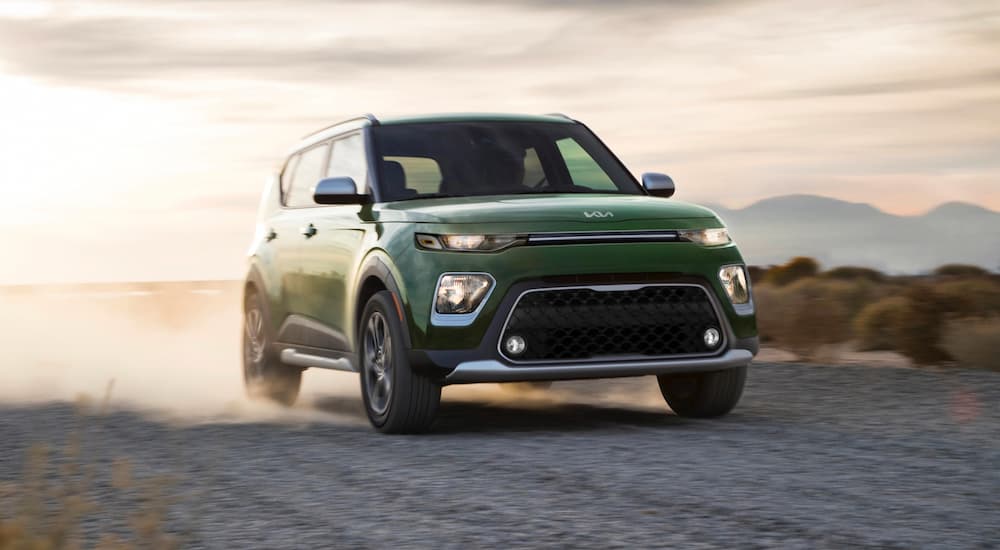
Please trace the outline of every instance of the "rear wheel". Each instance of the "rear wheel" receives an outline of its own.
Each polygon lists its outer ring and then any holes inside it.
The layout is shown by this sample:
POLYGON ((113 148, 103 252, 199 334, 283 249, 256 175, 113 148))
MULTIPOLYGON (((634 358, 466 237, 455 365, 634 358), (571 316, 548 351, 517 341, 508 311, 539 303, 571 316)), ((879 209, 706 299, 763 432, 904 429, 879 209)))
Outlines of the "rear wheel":
POLYGON ((671 374, 657 376, 660 389, 665 401, 676 414, 683 417, 702 418, 718 417, 729 413, 735 406, 741 397, 746 377, 747 366, 722 371, 699 373, 671 374))
POLYGON ((440 403, 441 386, 429 378, 413 371, 409 364, 403 336, 403 329, 390 291, 377 292, 368 302, 359 323, 357 350, 361 367, 361 388, 366 411, 373 426, 383 433, 412 433, 425 431, 430 428, 440 403))
POLYGON ((249 292, 246 297, 244 311, 243 350, 243 367, 245 387, 250 398, 270 400, 286 406, 291 406, 297 398, 301 384, 302 368, 287 366, 281 362, 271 344, 268 334, 269 321, 260 298, 256 292, 249 292))

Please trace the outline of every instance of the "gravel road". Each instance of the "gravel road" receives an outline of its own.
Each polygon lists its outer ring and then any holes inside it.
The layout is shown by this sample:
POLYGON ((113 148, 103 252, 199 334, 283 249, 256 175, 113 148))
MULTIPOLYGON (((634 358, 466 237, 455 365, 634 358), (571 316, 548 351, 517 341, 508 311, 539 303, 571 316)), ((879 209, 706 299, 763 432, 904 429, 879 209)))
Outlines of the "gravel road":
POLYGON ((1000 543, 1000 373, 782 364, 755 364, 742 403, 730 417, 715 421, 687 420, 668 414, 650 378, 557 384, 551 393, 513 396, 495 389, 448 389, 436 431, 425 436, 379 436, 366 427, 358 397, 319 394, 292 412, 256 420, 224 413, 187 422, 126 408, 84 416, 66 402, 0 405, 0 478, 9 488, 25 468, 26 449, 38 441, 57 445, 74 432, 81 437, 84 458, 96 468, 94 492, 102 507, 85 524, 87 534, 124 530, 137 502, 111 486, 112 460, 126 457, 136 480, 163 473, 174 476, 168 491, 175 500, 163 525, 187 547, 225 548, 396 547, 683 547, 894 547, 989 548, 1000 543))

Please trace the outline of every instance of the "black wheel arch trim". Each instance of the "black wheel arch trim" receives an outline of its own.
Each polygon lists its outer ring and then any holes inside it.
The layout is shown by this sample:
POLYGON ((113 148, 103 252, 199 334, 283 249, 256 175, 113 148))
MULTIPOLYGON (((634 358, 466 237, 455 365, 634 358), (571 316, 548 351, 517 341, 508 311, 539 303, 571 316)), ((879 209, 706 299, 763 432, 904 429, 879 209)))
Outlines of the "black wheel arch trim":
MULTIPOLYGON (((366 281, 371 278, 379 280, 385 288, 394 294, 394 299, 402 316, 400 320, 403 330, 403 338, 406 349, 412 349, 412 341, 410 335, 409 313, 398 283, 392 271, 380 253, 370 253, 362 263, 357 276, 352 297, 355 304, 354 317, 359 320, 366 304, 360 302, 361 292, 366 281)), ((355 328, 355 334, 353 335, 356 341, 359 326, 355 328)))

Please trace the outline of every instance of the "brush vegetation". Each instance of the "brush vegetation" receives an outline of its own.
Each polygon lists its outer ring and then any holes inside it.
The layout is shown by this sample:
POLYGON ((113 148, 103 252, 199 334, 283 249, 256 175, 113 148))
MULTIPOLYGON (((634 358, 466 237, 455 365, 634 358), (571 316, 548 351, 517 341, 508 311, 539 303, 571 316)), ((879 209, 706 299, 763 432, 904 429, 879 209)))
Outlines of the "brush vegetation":
POLYGON ((823 346, 853 341, 861 350, 888 350, 900 352, 918 364, 935 364, 953 362, 969 367, 1000 369, 1000 360, 991 347, 1000 335, 1000 277, 975 266, 947 265, 925 276, 893 276, 863 267, 840 267, 825 272, 814 259, 799 257, 779 266, 751 268, 761 338, 764 343, 790 350, 806 358, 813 358, 823 346))

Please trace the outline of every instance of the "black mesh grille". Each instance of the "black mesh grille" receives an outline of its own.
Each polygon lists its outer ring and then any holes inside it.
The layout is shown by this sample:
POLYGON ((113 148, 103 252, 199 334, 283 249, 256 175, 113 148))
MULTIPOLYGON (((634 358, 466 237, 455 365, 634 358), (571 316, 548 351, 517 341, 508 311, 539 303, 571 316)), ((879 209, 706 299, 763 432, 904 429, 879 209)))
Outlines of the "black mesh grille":
POLYGON ((511 358, 518 361, 555 360, 575 360, 606 356, 656 356, 709 354, 716 351, 704 345, 703 334, 708 327, 720 327, 713 307, 703 288, 692 286, 649 286, 634 290, 557 289, 529 292, 521 297, 509 319, 501 340, 501 351, 508 336, 519 335, 527 342, 526 351, 511 358))

